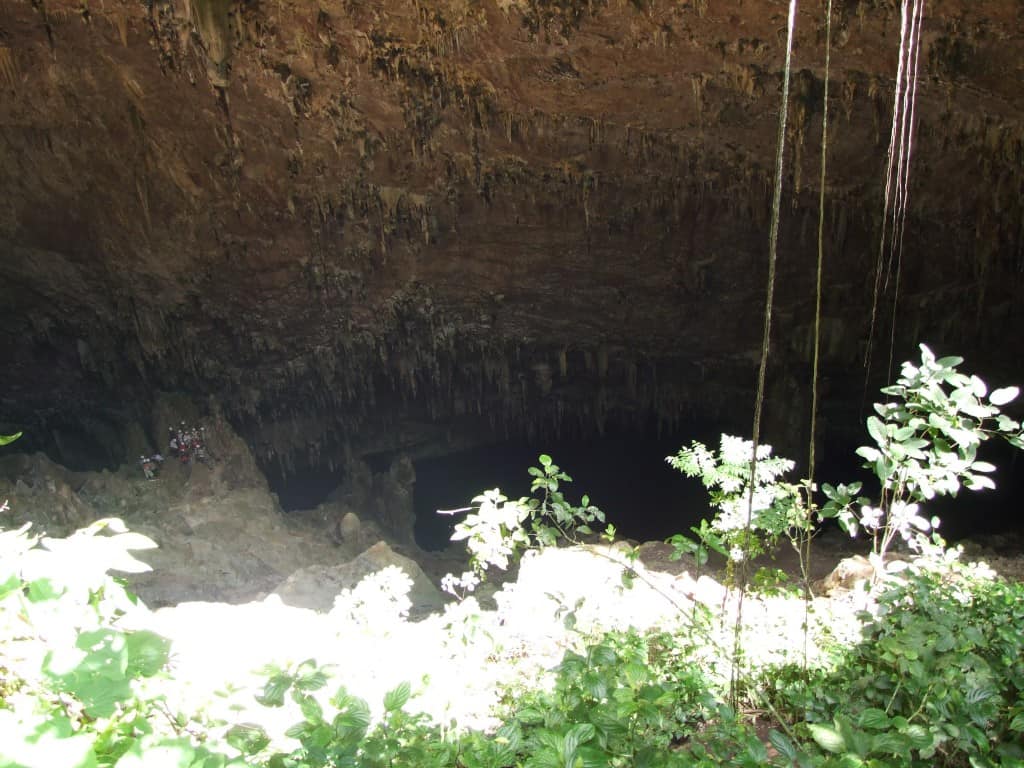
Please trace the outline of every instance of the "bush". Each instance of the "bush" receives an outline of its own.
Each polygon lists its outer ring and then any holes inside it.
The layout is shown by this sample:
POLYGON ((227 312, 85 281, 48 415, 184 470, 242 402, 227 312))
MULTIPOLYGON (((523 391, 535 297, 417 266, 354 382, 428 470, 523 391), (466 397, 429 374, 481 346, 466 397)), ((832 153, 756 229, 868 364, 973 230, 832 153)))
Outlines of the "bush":
POLYGON ((119 519, 101 520, 63 540, 30 536, 27 526, 15 531, 0 531, 0 764, 4 768, 72 768, 199 765, 210 768, 241 764, 205 748, 190 730, 190 719, 168 709, 158 687, 169 657, 170 642, 151 631, 123 628, 121 620, 135 609, 135 598, 107 574, 108 567, 132 573, 149 569, 129 552, 156 546, 144 536, 128 532, 119 519))
POLYGON ((512 714, 512 720, 522 728, 529 756, 526 766, 573 765, 577 756, 586 764, 597 763, 610 766, 665 765, 670 748, 688 738, 716 711, 717 701, 701 671, 686 661, 672 637, 662 633, 646 635, 630 631, 605 634, 600 641, 587 647, 583 654, 568 652, 556 670, 557 676, 554 691, 526 695, 512 714))
POLYGON ((861 760, 880 759, 910 766, 976 766, 1019 765, 1024 758, 1024 621, 1024 586, 991 579, 962 566, 942 570, 913 568, 899 582, 880 593, 878 615, 867 618, 862 641, 845 652, 835 671, 803 675, 792 667, 771 673, 772 685, 766 690, 782 713, 806 718, 805 731, 825 752, 861 760))

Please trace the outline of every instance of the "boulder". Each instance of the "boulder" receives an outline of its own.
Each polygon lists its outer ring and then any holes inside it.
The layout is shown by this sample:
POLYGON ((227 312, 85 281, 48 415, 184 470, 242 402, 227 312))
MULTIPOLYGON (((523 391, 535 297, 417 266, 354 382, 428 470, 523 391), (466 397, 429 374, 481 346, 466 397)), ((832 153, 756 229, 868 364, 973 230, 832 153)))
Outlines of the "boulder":
POLYGON ((295 571, 275 588, 274 592, 284 603, 297 607, 328 611, 334 606, 334 598, 344 589, 352 589, 365 577, 391 566, 398 566, 409 576, 413 584, 408 596, 412 603, 411 616, 421 616, 444 607, 444 597, 415 561, 395 552, 385 541, 379 541, 350 562, 337 565, 311 565, 295 571))
POLYGON ((347 543, 359 543, 362 526, 359 517, 351 511, 344 514, 338 524, 338 533, 341 540, 347 543))
POLYGON ((841 592, 847 592, 864 587, 864 583, 870 583, 875 575, 875 569, 865 556, 856 555, 841 560, 828 575, 813 584, 813 591, 819 595, 831 595, 841 592))

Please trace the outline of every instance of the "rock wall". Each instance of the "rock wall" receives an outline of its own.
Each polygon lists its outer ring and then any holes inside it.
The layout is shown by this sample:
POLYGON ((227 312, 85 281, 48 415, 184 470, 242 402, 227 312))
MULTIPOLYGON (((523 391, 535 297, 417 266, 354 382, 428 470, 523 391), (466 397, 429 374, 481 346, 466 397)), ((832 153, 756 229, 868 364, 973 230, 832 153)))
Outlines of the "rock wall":
MULTIPOLYGON (((0 9, 0 427, 26 428, 28 444, 74 465, 118 464, 141 441, 158 439, 145 420, 160 390, 212 397, 266 466, 341 465, 373 452, 439 450, 489 434, 599 430, 608 420, 674 422, 697 415, 748 424, 760 345, 772 171, 784 52, 786 3, 781 0, 329 0, 313 3, 248 0, 5 0, 0 9)), ((907 226, 899 278, 897 361, 920 339, 963 354, 985 374, 1022 379, 1019 360, 1005 360, 1005 340, 1021 336, 1024 257, 1021 5, 1011 0, 933 0, 926 8, 907 226)), ((833 26, 823 339, 827 430, 851 424, 861 400, 882 213, 882 189, 901 21, 895 0, 836 0, 833 26)), ((773 442, 797 441, 809 386, 825 24, 819 4, 801 4, 796 35, 768 413, 773 442)), ((871 389, 883 379, 896 278, 883 277, 871 389)))
MULTIPOLYGON (((288 604, 329 610, 341 589, 354 587, 365 576, 392 565, 403 569, 413 582, 412 607, 418 613, 440 606, 441 598, 435 584, 443 561, 421 552, 412 541, 412 524, 394 531, 393 499, 375 486, 348 508, 326 505, 317 510, 285 515, 244 443, 222 419, 207 421, 208 450, 217 457, 206 463, 182 463, 169 455, 152 479, 146 479, 138 464, 123 465, 115 471, 74 472, 50 461, 45 455, 8 453, 0 458, 0 502, 10 501, 0 515, 0 529, 16 529, 31 521, 33 534, 61 538, 102 518, 120 517, 131 530, 149 536, 158 547, 137 554, 153 570, 128 576, 132 589, 152 607, 191 600, 241 602, 260 599, 273 592, 288 604), (418 556, 433 573, 429 578, 409 556, 418 556)), ((153 417, 157 420, 179 414, 189 406, 183 398, 161 398, 153 417)))

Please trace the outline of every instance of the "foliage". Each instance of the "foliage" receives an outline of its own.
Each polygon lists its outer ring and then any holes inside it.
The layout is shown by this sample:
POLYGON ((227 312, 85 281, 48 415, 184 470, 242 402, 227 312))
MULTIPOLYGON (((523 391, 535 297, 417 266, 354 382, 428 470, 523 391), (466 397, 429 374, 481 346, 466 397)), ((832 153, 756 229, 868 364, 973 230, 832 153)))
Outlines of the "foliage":
POLYGON ((550 456, 540 455, 540 467, 530 467, 532 497, 522 497, 515 501, 510 500, 497 489, 489 490, 473 499, 476 511, 468 515, 464 521, 456 525, 452 541, 465 541, 470 554, 471 571, 458 578, 450 574, 443 581, 445 589, 454 594, 460 590, 471 591, 491 565, 505 571, 513 559, 527 548, 552 546, 561 540, 576 541, 578 535, 586 535, 593 532, 590 526, 605 519, 601 510, 590 504, 589 496, 583 495, 579 506, 569 503, 561 489, 561 484, 571 482, 571 477, 554 464, 550 456))
POLYGON ((1024 584, 1009 584, 949 563, 941 571, 915 567, 898 584, 890 584, 879 598, 879 612, 866 623, 862 642, 844 652, 836 669, 808 677, 781 669, 773 676, 784 681, 769 691, 782 711, 808 719, 804 730, 826 755, 844 756, 851 765, 873 760, 908 766, 1020 765, 1024 751, 1024 584))
POLYGON ((106 573, 109 568, 133 573, 149 569, 129 552, 154 546, 148 538, 128 531, 119 519, 98 521, 64 540, 29 535, 28 528, 0 532, 0 731, 0 766, 91 768, 95 766, 201 766, 212 768, 233 764, 226 756, 213 753, 189 735, 189 719, 168 709, 157 683, 169 659, 169 641, 148 630, 122 628, 119 621, 136 609, 134 598, 106 573))
MULTIPOLYGON (((718 509, 712 520, 691 529, 703 545, 727 557, 730 565, 748 560, 772 549, 782 536, 794 541, 810 527, 810 515, 803 501, 800 486, 785 482, 779 479, 793 468, 794 461, 772 455, 771 445, 759 445, 753 475, 755 488, 750 492, 751 462, 754 455, 753 442, 738 437, 722 434, 717 454, 698 441, 666 459, 671 466, 690 477, 699 477, 711 496, 711 505, 718 509)), ((669 539, 679 552, 694 552, 700 561, 706 560, 706 553, 681 534, 669 539)))
POLYGON ((271 744, 271 738, 260 726, 252 724, 235 725, 227 734, 228 741, 246 756, 249 765, 271 768, 319 768, 323 766, 350 766, 354 768, 382 768, 400 765, 434 768, 451 765, 455 747, 423 713, 411 714, 403 710, 411 695, 410 683, 404 682, 384 695, 382 715, 375 723, 369 706, 364 700, 349 693, 344 686, 340 687, 325 705, 314 695, 328 684, 328 674, 311 658, 288 670, 273 666, 267 669, 269 677, 257 701, 268 707, 282 707, 287 697, 298 706, 303 718, 286 730, 285 736, 298 742, 298 746, 286 752, 271 744))
POLYGON ((525 763, 526 768, 542 768, 575 764, 578 758, 586 765, 596 764, 613 766, 668 765, 669 746, 693 735, 717 705, 714 696, 701 671, 673 651, 673 638, 662 634, 647 636, 634 632, 610 633, 580 654, 568 652, 556 670, 557 680, 553 691, 536 693, 522 698, 512 720, 521 726, 529 758, 525 763))
POLYGON ((22 432, 18 432, 11 435, 0 435, 0 446, 6 445, 11 443, 21 437, 22 432))
POLYGON ((373 627, 378 629, 398 626, 407 618, 412 605, 409 593, 413 586, 412 578, 398 565, 390 565, 361 579, 355 587, 342 589, 335 599, 330 616, 342 623, 362 627, 373 627))
POLYGON ((979 377, 958 372, 962 357, 936 358, 929 348, 922 343, 920 365, 905 361, 896 384, 880 390, 893 399, 873 405, 877 415, 867 418, 867 430, 875 445, 860 447, 857 452, 881 483, 880 501, 875 506, 865 497, 854 498, 860 490, 860 483, 822 487, 829 501, 822 510, 823 515, 837 517, 841 525, 854 535, 859 527, 873 535, 873 554, 879 566, 897 536, 916 552, 941 550, 942 540, 932 533, 938 524, 937 518, 928 519, 921 513, 920 504, 937 496, 956 495, 962 486, 974 491, 995 486, 989 475, 995 466, 978 459, 979 444, 993 436, 1001 437, 1017 448, 1024 448, 1024 432, 1018 422, 1001 413, 1000 408, 1017 397, 1018 387, 999 388, 991 392, 979 377))

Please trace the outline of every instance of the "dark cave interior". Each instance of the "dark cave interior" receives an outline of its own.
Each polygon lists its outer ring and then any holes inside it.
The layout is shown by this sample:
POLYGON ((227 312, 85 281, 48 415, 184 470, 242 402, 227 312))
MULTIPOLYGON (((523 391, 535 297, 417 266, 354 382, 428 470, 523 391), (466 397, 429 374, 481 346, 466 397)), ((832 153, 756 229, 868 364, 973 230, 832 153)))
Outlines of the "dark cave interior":
MULTIPOLYGON (((604 434, 572 439, 515 439, 483 443, 476 447, 415 460, 415 542, 425 550, 444 550, 455 524, 465 518, 465 513, 442 515, 437 511, 464 509, 478 493, 497 487, 510 499, 530 494, 528 467, 537 466, 539 454, 546 453, 574 480, 561 488, 573 504, 585 493, 616 527, 619 537, 641 541, 663 540, 676 533, 686 533, 711 513, 707 494, 698 479, 685 477, 667 465, 664 458, 696 439, 714 448, 724 428, 720 425, 692 423, 666 432, 608 429, 604 434)), ((963 491, 955 498, 936 499, 928 503, 927 514, 941 517, 941 533, 950 543, 966 537, 1024 530, 1018 501, 1024 493, 1024 463, 1015 449, 991 440, 982 446, 981 457, 997 467, 992 476, 997 489, 978 492, 963 491)), ((287 476, 268 470, 268 479, 285 512, 313 508, 325 500, 344 478, 341 470, 306 466, 287 476)), ((875 480, 861 465, 854 452, 858 444, 832 441, 819 448, 820 455, 817 471, 818 484, 861 480, 865 495, 874 496, 875 480)), ((374 471, 385 471, 391 456, 381 454, 366 461, 374 471)), ((801 461, 787 479, 796 480, 804 469, 801 461)))

